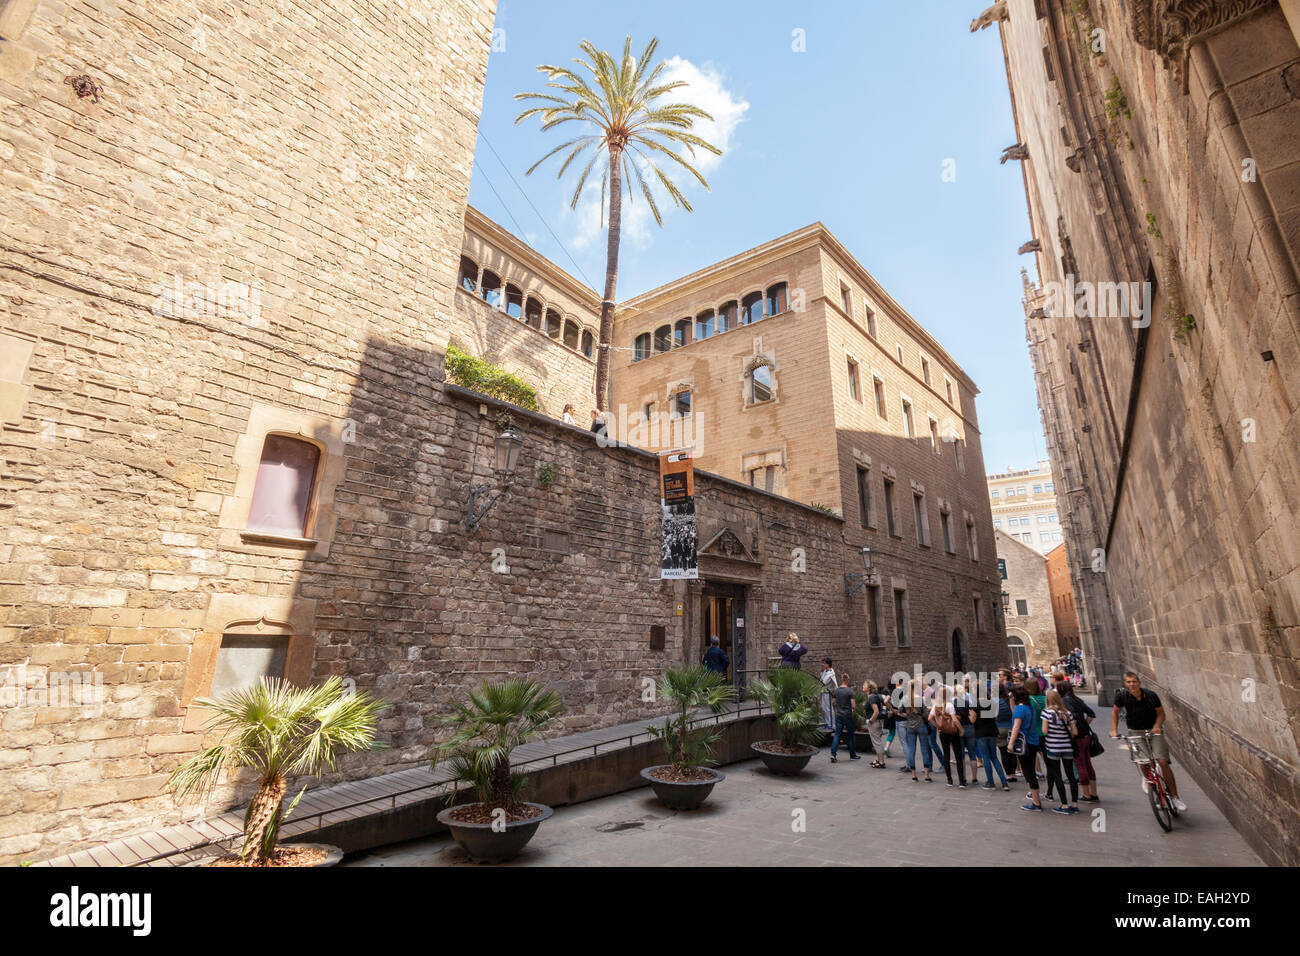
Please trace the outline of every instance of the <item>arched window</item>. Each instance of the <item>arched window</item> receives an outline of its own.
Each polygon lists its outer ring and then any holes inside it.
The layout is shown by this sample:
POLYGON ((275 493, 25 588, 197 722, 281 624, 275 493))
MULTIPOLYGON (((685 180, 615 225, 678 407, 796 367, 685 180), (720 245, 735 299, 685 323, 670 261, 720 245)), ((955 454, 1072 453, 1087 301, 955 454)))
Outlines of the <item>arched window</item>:
POLYGON ((751 405, 771 401, 774 396, 771 366, 764 361, 751 368, 747 375, 747 403, 751 405))
POLYGON ((581 351, 587 358, 592 358, 594 353, 594 337, 589 330, 583 330, 581 337, 581 351))
POLYGON ((745 296, 741 302, 741 312, 740 321, 742 325, 747 325, 758 321, 763 318, 763 293, 755 291, 745 296))
POLYGON ((521 290, 517 287, 511 284, 507 284, 505 301, 506 299, 505 311, 510 317, 518 319, 522 316, 523 298, 521 290))
POLYGON ((268 434, 265 440, 253 491, 247 524, 248 530, 297 537, 305 537, 308 512, 320 458, 320 449, 312 443, 276 434, 268 434))
POLYGON ((558 339, 561 335, 562 325, 562 320, 560 315, 555 309, 546 309, 546 333, 549 337, 558 339))
POLYGON ((680 347, 690 343, 692 341, 691 334, 692 320, 688 317, 675 322, 673 336, 673 347, 680 347))
POLYGON ((696 317, 696 322, 695 337, 697 341, 706 339, 712 336, 717 330, 715 313, 711 308, 701 313, 696 317))
POLYGON ((526 324, 536 329, 540 330, 542 317, 542 307, 540 301, 533 296, 529 296, 525 302, 524 313, 526 324))
POLYGON ((684 418, 690 416, 691 412, 691 407, 692 395, 689 389, 684 389, 677 392, 673 397, 672 414, 680 418, 684 418))
POLYGON ((718 310, 716 328, 717 333, 724 332, 736 327, 736 322, 738 306, 736 300, 730 300, 722 305, 718 310))
POLYGON ((1009 655, 1009 662, 1012 666, 1021 667, 1025 665, 1026 661, 1026 647, 1024 641, 1018 636, 1014 634, 1008 634, 1007 643, 1009 655))
POLYGON ((654 335, 654 350, 656 354, 670 350, 672 346, 672 333, 671 326, 667 325, 663 325, 656 329, 654 335))
POLYGON ((472 293, 476 291, 479 271, 477 264, 467 256, 462 256, 460 260, 458 283, 461 287, 472 293))
POLYGON ((648 331, 637 336, 635 340, 635 344, 633 361, 640 361, 648 357, 651 353, 651 334, 648 331))
POLYGON ((787 309, 786 282, 780 282, 767 289, 766 298, 766 311, 769 316, 779 315, 787 309))
POLYGON ((481 289, 481 294, 484 301, 494 308, 500 308, 502 280, 494 273, 485 269, 482 274, 481 289))
POLYGON ((579 326, 572 319, 566 319, 564 324, 563 343, 567 347, 577 350, 579 344, 580 332, 579 326))

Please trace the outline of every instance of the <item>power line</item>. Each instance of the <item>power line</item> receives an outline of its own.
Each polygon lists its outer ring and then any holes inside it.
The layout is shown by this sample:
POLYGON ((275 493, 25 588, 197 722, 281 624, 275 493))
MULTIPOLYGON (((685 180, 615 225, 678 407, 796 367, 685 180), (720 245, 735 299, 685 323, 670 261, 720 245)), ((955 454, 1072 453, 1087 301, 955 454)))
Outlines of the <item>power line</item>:
POLYGON ((484 180, 498 200, 502 207, 515 225, 519 232, 520 238, 524 238, 524 232, 511 210, 494 186, 480 163, 475 158, 474 163, 475 166, 483 176, 484 180))
MULTIPOLYGON (((549 223, 533 203, 490 142, 480 129, 479 136, 488 147, 506 172, 512 182, 555 241, 560 247, 579 274, 593 290, 596 286, 585 273, 562 241, 551 227, 549 223)), ((524 238, 522 229, 520 229, 520 239, 524 238)))

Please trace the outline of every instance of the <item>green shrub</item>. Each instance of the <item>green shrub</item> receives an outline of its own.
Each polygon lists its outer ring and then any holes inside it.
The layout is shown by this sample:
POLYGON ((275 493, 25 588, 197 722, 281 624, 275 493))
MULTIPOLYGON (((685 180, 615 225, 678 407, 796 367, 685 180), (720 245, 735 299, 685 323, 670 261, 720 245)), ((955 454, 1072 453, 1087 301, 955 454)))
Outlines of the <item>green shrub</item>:
POLYGON ((479 358, 470 355, 449 344, 446 353, 446 368, 448 378, 455 384, 522 407, 534 411, 539 410, 535 389, 520 378, 479 358))

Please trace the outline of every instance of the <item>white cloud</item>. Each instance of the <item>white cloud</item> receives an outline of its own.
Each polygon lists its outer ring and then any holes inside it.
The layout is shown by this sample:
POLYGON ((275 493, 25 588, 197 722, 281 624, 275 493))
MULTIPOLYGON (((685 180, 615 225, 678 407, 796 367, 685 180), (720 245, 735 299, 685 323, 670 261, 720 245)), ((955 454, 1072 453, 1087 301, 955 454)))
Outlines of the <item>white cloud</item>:
MULTIPOLYGON (((693 157, 684 149, 681 154, 708 180, 731 148, 736 129, 750 105, 733 95, 720 72, 707 64, 700 66, 680 57, 673 57, 666 61, 660 80, 664 83, 683 81, 689 84, 666 95, 668 100, 696 105, 712 116, 713 120, 697 120, 693 132, 722 149, 722 156, 696 149, 693 157)), ((576 251, 596 246, 603 251, 604 225, 601 216, 600 183, 597 179, 585 187, 576 210, 569 210, 566 200, 561 219, 570 226, 571 244, 576 251)), ((622 236, 624 241, 639 249, 648 248, 658 228, 638 186, 634 182, 631 202, 626 194, 622 209, 622 236)), ((662 155, 651 152, 662 171, 673 179, 694 205, 705 191, 690 174, 662 155)), ((667 221, 676 208, 652 174, 645 171, 661 213, 667 221)))

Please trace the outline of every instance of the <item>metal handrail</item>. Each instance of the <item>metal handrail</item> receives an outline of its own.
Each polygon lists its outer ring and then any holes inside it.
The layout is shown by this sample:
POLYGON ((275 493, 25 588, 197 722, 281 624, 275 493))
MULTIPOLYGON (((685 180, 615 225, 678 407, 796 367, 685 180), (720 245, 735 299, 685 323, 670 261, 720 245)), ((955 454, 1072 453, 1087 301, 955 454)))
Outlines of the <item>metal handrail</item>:
MULTIPOLYGON (((357 801, 317 812, 283 820, 281 826, 313 819, 318 823, 304 832, 318 831, 324 828, 323 817, 329 815, 384 801, 390 801, 389 810, 395 810, 397 798, 424 791, 431 791, 431 797, 442 791, 458 789, 452 780, 422 784, 381 796, 357 801)), ((647 729, 635 733, 575 747, 511 764, 515 770, 550 760, 551 766, 557 768, 560 758, 590 750, 593 757, 599 755, 599 748, 617 744, 631 746, 639 737, 653 738, 653 734, 647 729)), ((166 851, 126 864, 127 867, 143 866, 179 855, 226 844, 232 845, 243 838, 242 832, 229 836, 166 851)), ((758 701, 742 701, 733 709, 727 709, 715 714, 704 714, 689 719, 688 727, 711 721, 719 725, 724 718, 737 718, 744 714, 759 715, 768 708, 758 701)))

